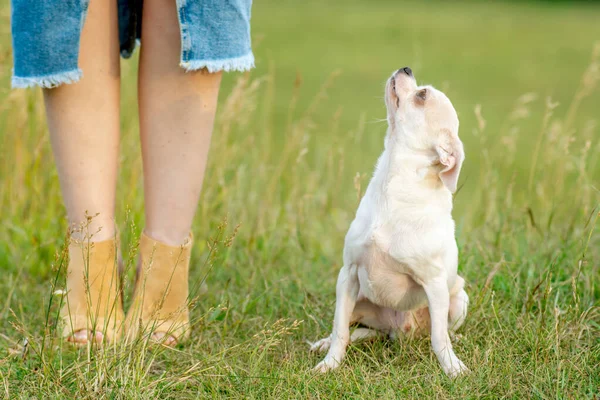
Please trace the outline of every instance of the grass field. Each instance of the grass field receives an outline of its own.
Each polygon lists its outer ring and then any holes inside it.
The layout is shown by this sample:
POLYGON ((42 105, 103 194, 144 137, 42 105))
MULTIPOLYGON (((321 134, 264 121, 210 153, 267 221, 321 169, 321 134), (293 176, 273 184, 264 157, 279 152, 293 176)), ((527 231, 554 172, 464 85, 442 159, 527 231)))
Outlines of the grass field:
MULTIPOLYGON (((206 278, 208 289, 193 306, 193 340, 172 350, 141 345, 74 349, 56 338, 55 325, 59 299, 51 293, 64 285, 61 274, 66 222, 46 129, 40 91, 9 90, 11 64, 8 4, 0 4, 0 394, 8 398, 483 398, 598 398, 600 394, 600 130, 600 7, 589 4, 364 1, 257 1, 252 12, 257 69, 248 75, 228 75, 224 83, 204 191, 194 227, 196 245, 193 257, 192 288, 206 278), (458 109, 467 156, 455 201, 460 266, 471 300, 469 316, 454 349, 473 373, 456 380, 445 378, 426 339, 380 340, 351 346, 344 366, 325 377, 310 372, 320 358, 307 352, 307 342, 329 335, 344 236, 382 147, 384 131, 383 84, 393 69, 410 65, 418 79, 444 89, 458 109)), ((137 61, 123 62, 122 151, 117 215, 127 264, 126 305, 131 294, 137 242, 143 223, 143 194, 134 80, 137 61)))

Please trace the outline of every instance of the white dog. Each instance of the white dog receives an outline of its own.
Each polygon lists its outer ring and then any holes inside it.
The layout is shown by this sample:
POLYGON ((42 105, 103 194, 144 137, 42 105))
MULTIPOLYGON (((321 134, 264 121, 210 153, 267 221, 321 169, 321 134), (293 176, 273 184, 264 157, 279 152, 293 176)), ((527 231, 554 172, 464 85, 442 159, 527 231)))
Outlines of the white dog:
POLYGON ((324 372, 339 366, 351 341, 375 336, 382 332, 389 334, 430 331, 433 350, 446 374, 452 377, 468 370, 454 353, 448 331, 457 329, 465 320, 469 298, 463 289, 464 280, 457 275, 458 251, 454 235, 455 226, 451 215, 452 201, 464 156, 462 144, 458 136, 459 121, 455 110, 446 95, 430 86, 418 87, 409 67, 395 71, 386 84, 385 98, 387 109, 388 130, 385 139, 385 149, 378 161, 374 175, 361 202, 346 237, 343 258, 344 265, 337 279, 335 314, 331 336, 312 344, 311 351, 328 351, 326 357, 316 366, 316 370, 324 372), (350 326, 355 322, 374 329, 357 328, 350 337, 350 326))

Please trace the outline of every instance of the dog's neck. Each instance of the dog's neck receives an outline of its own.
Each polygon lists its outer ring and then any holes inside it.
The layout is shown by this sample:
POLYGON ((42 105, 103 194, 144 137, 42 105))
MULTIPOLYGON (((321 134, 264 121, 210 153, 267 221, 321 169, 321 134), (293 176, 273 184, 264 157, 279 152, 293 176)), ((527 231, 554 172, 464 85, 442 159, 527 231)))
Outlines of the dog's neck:
POLYGON ((409 136, 399 132, 393 132, 389 127, 385 140, 385 149, 379 160, 374 179, 381 186, 382 192, 386 196, 402 202, 412 203, 428 201, 434 196, 443 198, 445 204, 448 199, 451 205, 452 194, 444 187, 439 177, 441 166, 437 160, 435 149, 421 148, 410 141, 409 136))

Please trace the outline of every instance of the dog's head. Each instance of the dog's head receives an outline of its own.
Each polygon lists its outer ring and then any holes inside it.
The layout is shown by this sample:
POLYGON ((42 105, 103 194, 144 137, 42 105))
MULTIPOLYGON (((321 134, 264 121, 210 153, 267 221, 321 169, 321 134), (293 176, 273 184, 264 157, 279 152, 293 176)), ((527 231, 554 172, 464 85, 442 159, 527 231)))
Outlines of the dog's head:
POLYGON ((444 186, 454 193, 456 189, 458 179, 464 156, 463 146, 458 136, 459 121, 453 105, 445 94, 431 86, 418 86, 410 68, 406 67, 398 70, 390 77, 386 85, 385 99, 387 107, 387 117, 390 129, 390 135, 395 136, 404 144, 413 150, 424 153, 431 153, 435 155, 434 163, 440 166, 439 176, 444 186))

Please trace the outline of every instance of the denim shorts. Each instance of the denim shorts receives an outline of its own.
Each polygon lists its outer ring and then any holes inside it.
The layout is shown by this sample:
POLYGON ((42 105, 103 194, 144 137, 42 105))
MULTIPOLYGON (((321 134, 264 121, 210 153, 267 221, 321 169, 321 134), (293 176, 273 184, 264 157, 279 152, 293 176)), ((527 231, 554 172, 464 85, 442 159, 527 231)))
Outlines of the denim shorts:
MULTIPOLYGON (((84 72, 78 68, 79 40, 90 0, 11 0, 11 22, 14 68, 12 80, 12 87, 30 87, 37 86, 48 88, 78 81, 84 72)), ((206 68, 209 72, 224 71, 245 71, 254 67, 254 57, 251 49, 250 28, 251 0, 176 0, 181 38, 180 66, 188 71, 206 68)), ((111 0, 118 1, 119 34, 121 55, 125 58, 130 57, 140 37, 141 27, 142 0, 111 0)))

